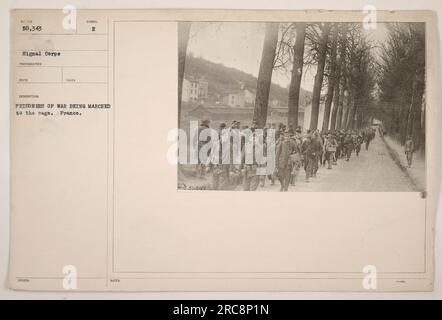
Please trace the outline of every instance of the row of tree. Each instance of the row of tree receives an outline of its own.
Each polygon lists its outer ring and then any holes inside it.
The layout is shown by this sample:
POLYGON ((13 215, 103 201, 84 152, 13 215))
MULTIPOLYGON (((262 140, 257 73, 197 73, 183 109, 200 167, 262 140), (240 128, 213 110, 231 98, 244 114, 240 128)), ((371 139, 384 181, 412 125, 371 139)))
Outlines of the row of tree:
POLYGON ((264 44, 258 79, 258 84, 254 116, 254 121, 257 121, 259 126, 264 126, 266 122, 268 102, 268 89, 273 70, 278 69, 291 70, 291 79, 289 89, 288 115, 287 124, 293 128, 298 125, 299 102, 299 96, 304 69, 315 66, 316 70, 314 81, 312 97, 312 105, 309 129, 326 131, 338 129, 350 129, 362 127, 373 117, 374 90, 376 81, 375 62, 371 54, 372 45, 364 34, 361 23, 289 23, 284 24, 268 23, 266 27, 264 44), (321 102, 324 102, 324 115, 322 124, 319 124, 319 113, 321 102))
POLYGON ((386 131, 403 143, 407 136, 413 136, 416 146, 423 149, 425 144, 425 31, 425 25, 421 23, 392 23, 387 26, 389 33, 388 40, 382 45, 380 54, 378 82, 379 90, 379 103, 377 107, 377 113, 382 120, 386 131))
MULTIPOLYGON (((272 73, 276 70, 291 73, 288 97, 288 112, 287 125, 292 128, 298 127, 299 99, 303 74, 307 68, 314 68, 316 72, 313 85, 311 114, 309 129, 326 131, 344 129, 358 129, 370 124, 374 118, 381 120, 386 131, 404 142, 408 135, 413 135, 417 147, 424 145, 425 137, 425 34, 424 23, 386 23, 388 35, 386 40, 380 47, 374 47, 363 27, 362 23, 300 23, 266 23, 264 41, 258 77, 253 121, 257 121, 259 128, 266 125, 272 73), (319 110, 322 103, 324 104, 323 122, 319 124, 319 110)), ((180 110, 182 86, 187 45, 189 37, 190 23, 184 22, 178 25, 179 41, 179 98, 178 105, 180 110)))

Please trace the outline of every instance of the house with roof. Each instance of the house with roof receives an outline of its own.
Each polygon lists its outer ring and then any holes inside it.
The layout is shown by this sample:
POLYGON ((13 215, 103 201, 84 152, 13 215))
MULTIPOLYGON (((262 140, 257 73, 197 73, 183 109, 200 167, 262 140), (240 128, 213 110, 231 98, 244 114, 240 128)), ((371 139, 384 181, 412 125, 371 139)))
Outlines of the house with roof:
POLYGON ((209 84, 205 77, 197 78, 187 76, 183 79, 182 98, 182 102, 196 102, 200 100, 208 97, 209 84))
POLYGON ((256 94, 255 93, 248 89, 244 88, 236 92, 230 93, 223 97, 223 104, 229 107, 236 108, 244 108, 248 107, 251 108, 254 106, 256 94))

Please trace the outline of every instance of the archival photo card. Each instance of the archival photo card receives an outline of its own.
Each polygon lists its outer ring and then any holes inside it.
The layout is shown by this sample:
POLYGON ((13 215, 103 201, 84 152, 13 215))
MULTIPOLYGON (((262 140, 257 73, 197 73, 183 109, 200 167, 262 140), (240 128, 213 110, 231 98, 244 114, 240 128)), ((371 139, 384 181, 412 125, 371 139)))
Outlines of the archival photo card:
POLYGON ((426 63, 425 24, 421 22, 364 22, 192 22, 179 23, 179 66, 178 71, 180 140, 178 188, 185 190, 279 191, 304 192, 392 192, 425 191, 425 74, 426 63))
POLYGON ((437 73, 439 69, 435 13, 428 11, 382 11, 152 10, 87 10, 68 6, 60 10, 19 9, 11 11, 11 231, 9 286, 15 290, 76 291, 193 291, 211 292, 346 291, 371 292, 432 290, 434 281, 434 232, 439 187, 437 181, 437 73))

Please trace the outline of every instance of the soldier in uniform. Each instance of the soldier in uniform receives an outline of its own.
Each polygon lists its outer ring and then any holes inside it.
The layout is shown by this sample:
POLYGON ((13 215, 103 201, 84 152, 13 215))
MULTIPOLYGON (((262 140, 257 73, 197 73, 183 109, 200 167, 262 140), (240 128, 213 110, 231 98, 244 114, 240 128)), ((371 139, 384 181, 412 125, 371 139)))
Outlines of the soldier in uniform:
POLYGON ((278 127, 275 133, 275 138, 276 140, 274 141, 278 142, 281 137, 283 136, 285 129, 285 127, 283 123, 279 123, 278 127))
POLYGON ((312 172, 312 176, 315 177, 319 168, 319 163, 320 163, 323 151, 323 142, 320 136, 319 131, 315 131, 312 138, 312 147, 314 151, 314 155, 312 172))
POLYGON ((344 140, 344 147, 346 159, 346 161, 348 161, 350 160, 351 154, 353 150, 354 145, 353 144, 353 139, 352 135, 348 132, 347 133, 344 140))
MULTIPOLYGON (((259 176, 259 186, 261 187, 265 187, 265 182, 267 175, 267 164, 268 163, 264 162, 262 163, 258 163, 257 175, 259 176)), ((265 128, 263 134, 258 137, 257 137, 259 142, 262 146, 263 152, 262 150, 263 156, 263 157, 267 157, 267 136, 268 130, 269 129, 265 128)))
POLYGON ((293 166, 291 178, 291 185, 295 186, 295 181, 300 169, 303 165, 302 144, 303 140, 302 133, 302 128, 298 126, 293 136, 292 137, 293 142, 294 140, 295 150, 293 154, 292 153, 292 158, 293 166))
POLYGON ((258 165, 256 160, 255 151, 255 147, 258 142, 256 137, 255 130, 257 127, 257 123, 253 122, 250 128, 252 132, 250 137, 245 137, 245 141, 244 146, 242 150, 242 160, 241 169, 243 180, 243 191, 256 191, 259 185, 259 177, 257 174, 258 165), (249 164, 250 158, 252 160, 249 164))
POLYGON ((290 183, 293 165, 291 160, 291 154, 295 151, 295 146, 294 142, 291 138, 290 130, 286 130, 283 135, 280 139, 280 141, 277 147, 276 154, 276 164, 278 177, 281 185, 280 192, 287 191, 290 183))
POLYGON ((311 143, 311 131, 307 129, 307 133, 302 142, 301 146, 301 150, 303 165, 305 173, 305 178, 306 182, 308 182, 310 176, 309 172, 308 159, 307 152, 311 143))
POLYGON ((369 146, 370 143, 373 138, 374 140, 375 135, 375 131, 371 128, 367 127, 365 131, 365 150, 368 150, 369 146))
POLYGON ((230 150, 224 150, 223 145, 229 137, 229 132, 226 128, 226 123, 221 123, 219 128, 218 135, 218 142, 212 146, 212 151, 211 156, 209 159, 208 168, 210 172, 211 169, 212 177, 212 190, 227 190, 229 187, 230 161, 229 160, 230 154, 230 150))
POLYGON ((332 169, 332 161, 334 161, 336 149, 337 147, 337 142, 335 138, 330 134, 328 134, 327 139, 325 145, 325 161, 328 162, 328 169, 332 169))
POLYGON ((319 139, 317 131, 313 134, 309 134, 307 139, 302 146, 302 150, 305 158, 306 182, 309 182, 310 177, 315 177, 319 159, 319 154, 322 150, 322 145, 319 139))
POLYGON ((359 156, 360 150, 361 152, 361 146, 363 142, 363 138, 361 133, 359 133, 354 140, 356 156, 359 156))
POLYGON ((415 150, 414 143, 411 135, 410 134, 407 138, 407 139, 404 146, 405 148, 405 152, 407 160, 408 168, 410 168, 412 164, 413 154, 415 150))
POLYGON ((337 136, 337 142, 338 144, 336 154, 336 159, 340 159, 343 157, 344 153, 344 139, 345 137, 342 131, 338 131, 337 136))
POLYGON ((199 178, 203 178, 206 170, 204 163, 202 163, 202 159, 200 159, 200 151, 201 149, 205 144, 210 142, 210 135, 207 140, 208 141, 200 141, 200 136, 202 131, 209 128, 210 126, 210 120, 203 120, 199 126, 197 132, 197 136, 193 138, 197 143, 198 148, 197 149, 198 154, 197 155, 198 162, 196 166, 196 168, 195 175, 199 178))
POLYGON ((291 185, 295 186, 296 179, 298 175, 300 169, 302 165, 301 154, 301 141, 298 135, 298 133, 295 133, 291 138, 291 139, 293 143, 294 149, 291 155, 292 169, 290 183, 291 181, 291 185))

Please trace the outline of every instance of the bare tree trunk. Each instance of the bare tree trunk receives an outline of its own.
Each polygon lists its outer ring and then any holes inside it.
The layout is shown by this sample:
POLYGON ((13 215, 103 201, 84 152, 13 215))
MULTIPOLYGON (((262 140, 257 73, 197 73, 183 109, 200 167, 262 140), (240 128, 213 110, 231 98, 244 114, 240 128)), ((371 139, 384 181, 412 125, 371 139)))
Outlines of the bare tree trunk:
POLYGON ((328 90, 327 92, 324 113, 322 128, 322 132, 328 131, 330 119, 331 108, 336 85, 336 79, 338 79, 337 68, 337 44, 338 40, 339 24, 335 23, 332 38, 332 44, 330 62, 330 75, 328 81, 328 90))
POLYGON ((355 129, 357 120, 357 116, 359 108, 358 107, 359 103, 357 98, 356 100, 356 94, 355 96, 352 108, 350 114, 351 118, 348 119, 348 129, 351 130, 355 129))
POLYGON ((415 120, 420 122, 419 123, 418 127, 419 131, 416 131, 419 137, 418 141, 417 148, 424 149, 425 149, 425 98, 425 88, 423 88, 419 106, 420 110, 420 119, 415 120))
POLYGON ((340 128, 344 130, 346 130, 346 126, 348 117, 348 115, 350 107, 350 98, 348 95, 347 100, 347 104, 346 102, 343 106, 343 111, 340 128))
MULTIPOLYGON (((410 101, 408 105, 401 105, 398 107, 396 124, 395 132, 396 134, 396 138, 403 144, 405 143, 407 134, 407 130, 409 121, 410 109, 412 103, 410 101)), ((414 89, 410 89, 412 93, 414 89)), ((409 98, 412 99, 412 97, 409 98)))
POLYGON ((340 130, 341 128, 342 119, 343 115, 343 107, 345 100, 344 102, 345 95, 344 97, 345 87, 345 79, 343 78, 341 78, 340 85, 339 100, 337 106, 337 112, 335 127, 336 130, 340 130))
POLYGON ((348 118, 348 114, 351 107, 352 93, 350 89, 349 90, 348 78, 347 81, 347 90, 348 96, 347 94, 346 100, 343 106, 342 117, 341 121, 340 128, 345 130, 348 118))
POLYGON ((413 136, 415 140, 415 145, 416 149, 417 149, 421 148, 422 144, 422 138, 421 134, 422 130, 420 118, 422 113, 422 110, 419 105, 416 105, 413 115, 413 129, 412 127, 413 136))
POLYGON ((346 118, 345 127, 343 127, 347 130, 350 130, 354 121, 354 117, 356 105, 355 93, 354 90, 351 90, 349 102, 350 102, 347 110, 347 114, 346 118))
POLYGON ((411 133, 413 137, 415 144, 416 149, 420 148, 425 140, 423 135, 422 137, 422 117, 423 109, 422 107, 424 91, 424 79, 419 79, 419 75, 416 75, 416 84, 414 87, 413 104, 411 112, 411 133))
POLYGON ((269 94, 270 93, 271 81, 273 68, 278 38, 278 23, 266 23, 265 30, 264 44, 262 54, 258 77, 257 84, 257 90, 255 101, 255 107, 253 117, 253 121, 256 122, 259 128, 263 128, 265 126, 267 118, 269 94))
POLYGON ((356 129, 360 130, 369 124, 369 111, 364 108, 358 108, 357 112, 357 116, 356 129))
POLYGON ((338 40, 341 44, 339 50, 339 54, 337 58, 336 65, 336 75, 334 89, 333 107, 331 117, 330 130, 334 131, 337 127, 338 116, 340 123, 342 116, 342 105, 340 109, 340 107, 343 97, 343 89, 344 85, 342 84, 343 72, 343 64, 345 60, 346 50, 347 45, 346 38, 347 36, 348 24, 342 25, 341 34, 338 38, 338 40))
POLYGON ((303 69, 304 59, 303 61, 304 54, 304 50, 306 31, 306 23, 296 23, 296 38, 294 50, 293 67, 291 76, 291 80, 289 89, 288 110, 288 127, 295 129, 298 125, 299 99, 303 69))
MULTIPOLYGON (((177 125, 179 129, 181 126, 181 110, 182 96, 185 66, 187 50, 188 43, 191 25, 191 22, 178 22, 178 114, 177 125)), ((177 165, 177 170, 178 180, 181 181, 184 175, 183 174, 181 165, 177 165)), ((178 148, 178 155, 180 151, 178 148)))
POLYGON ((412 87, 412 91, 411 100, 409 106, 409 108, 407 114, 407 119, 405 133, 402 138, 403 141, 406 141, 406 138, 408 135, 412 135, 412 119, 414 100, 416 99, 414 99, 416 87, 416 75, 413 79, 412 87))
POLYGON ((324 74, 325 62, 326 60, 327 44, 331 26, 331 23, 325 23, 322 30, 322 34, 319 45, 318 54, 318 61, 317 72, 315 77, 312 98, 312 106, 310 124, 310 130, 316 130, 318 126, 319 109, 320 105, 321 92, 324 74))
POLYGON ((354 129, 358 129, 357 130, 361 128, 362 126, 363 119, 364 113, 363 115, 362 109, 361 111, 359 107, 356 113, 356 118, 355 122, 354 129))
POLYGON ((340 88, 339 81, 338 81, 335 86, 334 88, 333 105, 331 115, 330 126, 330 130, 333 131, 334 131, 336 127, 336 123, 339 106, 340 96, 340 88))
POLYGON ((184 76, 186 56, 188 43, 191 24, 190 22, 178 22, 178 127, 180 127, 181 115, 181 109, 182 93, 184 76))

